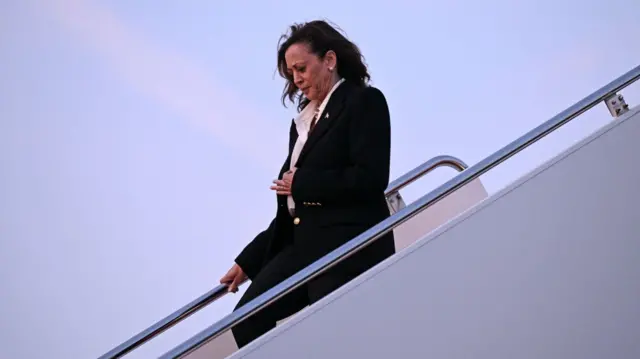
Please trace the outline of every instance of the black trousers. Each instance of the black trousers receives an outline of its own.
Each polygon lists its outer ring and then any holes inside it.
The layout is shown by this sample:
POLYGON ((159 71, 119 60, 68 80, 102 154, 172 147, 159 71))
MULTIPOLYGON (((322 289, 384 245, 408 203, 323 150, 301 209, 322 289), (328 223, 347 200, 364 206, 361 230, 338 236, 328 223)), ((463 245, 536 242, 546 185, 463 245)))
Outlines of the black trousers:
MULTIPOLYGON (((348 277, 332 275, 330 270, 327 274, 323 274, 304 285, 297 288, 233 327, 232 332, 239 348, 241 348, 275 327, 277 321, 284 319, 320 299, 350 280, 352 276, 348 277)), ((268 263, 262 269, 254 279, 239 301, 234 310, 236 310, 253 299, 272 288, 300 270, 305 266, 297 260, 293 247, 289 246, 285 248, 280 252, 268 263)))

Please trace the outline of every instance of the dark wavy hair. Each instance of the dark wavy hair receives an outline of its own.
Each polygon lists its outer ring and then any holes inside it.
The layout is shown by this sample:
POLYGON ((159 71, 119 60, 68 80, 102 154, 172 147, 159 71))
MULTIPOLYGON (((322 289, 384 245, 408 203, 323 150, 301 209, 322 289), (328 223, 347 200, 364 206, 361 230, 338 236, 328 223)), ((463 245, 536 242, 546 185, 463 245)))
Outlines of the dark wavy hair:
POLYGON ((286 108, 286 99, 294 103, 297 96, 297 107, 298 111, 304 108, 309 101, 298 89, 294 83, 292 76, 288 72, 285 57, 286 50, 294 44, 301 43, 308 45, 311 51, 322 59, 328 51, 333 50, 336 54, 338 66, 337 65, 338 74, 347 81, 362 86, 368 84, 370 77, 364 58, 357 46, 327 22, 321 19, 300 24, 290 25, 289 32, 281 36, 278 45, 277 65, 280 76, 286 80, 282 96, 282 103, 286 108))

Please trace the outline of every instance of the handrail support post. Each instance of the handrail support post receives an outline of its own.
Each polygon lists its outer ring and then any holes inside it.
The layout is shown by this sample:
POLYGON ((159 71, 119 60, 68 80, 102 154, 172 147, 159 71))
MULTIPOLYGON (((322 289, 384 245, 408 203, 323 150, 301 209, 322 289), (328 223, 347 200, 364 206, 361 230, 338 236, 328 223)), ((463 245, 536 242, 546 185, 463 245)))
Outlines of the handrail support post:
POLYGON ((622 95, 618 93, 613 93, 604 100, 605 104, 611 115, 615 118, 619 117, 629 111, 629 106, 622 95))

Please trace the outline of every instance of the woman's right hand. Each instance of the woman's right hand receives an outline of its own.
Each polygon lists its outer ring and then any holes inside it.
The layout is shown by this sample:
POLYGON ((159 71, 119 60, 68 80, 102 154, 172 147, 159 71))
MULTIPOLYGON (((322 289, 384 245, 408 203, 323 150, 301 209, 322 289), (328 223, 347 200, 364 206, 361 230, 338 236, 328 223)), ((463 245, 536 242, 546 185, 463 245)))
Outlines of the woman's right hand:
POLYGON ((244 272, 239 265, 234 263, 234 264, 224 276, 220 279, 220 283, 228 285, 228 291, 234 293, 238 291, 238 286, 248 277, 244 272))

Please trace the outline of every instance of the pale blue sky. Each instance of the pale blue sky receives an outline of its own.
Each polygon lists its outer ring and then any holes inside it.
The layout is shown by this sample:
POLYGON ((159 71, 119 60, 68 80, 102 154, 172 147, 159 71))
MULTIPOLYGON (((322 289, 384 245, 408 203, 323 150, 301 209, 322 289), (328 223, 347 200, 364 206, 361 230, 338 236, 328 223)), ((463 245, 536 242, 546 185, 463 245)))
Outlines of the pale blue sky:
MULTIPOLYGON (((322 17, 337 23, 363 50, 376 85, 385 93, 391 107, 393 131, 392 174, 394 178, 435 155, 451 154, 473 164, 631 68, 640 62, 640 47, 632 45, 640 30, 640 3, 628 0, 596 1, 449 1, 445 2, 385 1, 192 1, 0 0, 0 289, 0 358, 94 358, 215 285, 238 252, 274 215, 275 197, 268 188, 285 157, 292 108, 284 109, 279 101, 283 81, 274 74, 277 39, 290 23, 322 17)), ((496 191, 610 120, 602 105, 481 178, 490 192, 496 191)), ((130 357, 155 357, 229 312, 239 296, 229 296, 130 357)), ((453 170, 439 170, 404 192, 412 200, 454 175, 453 170)), ((631 106, 640 103, 640 92, 637 85, 623 92, 631 106)))

